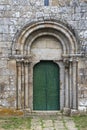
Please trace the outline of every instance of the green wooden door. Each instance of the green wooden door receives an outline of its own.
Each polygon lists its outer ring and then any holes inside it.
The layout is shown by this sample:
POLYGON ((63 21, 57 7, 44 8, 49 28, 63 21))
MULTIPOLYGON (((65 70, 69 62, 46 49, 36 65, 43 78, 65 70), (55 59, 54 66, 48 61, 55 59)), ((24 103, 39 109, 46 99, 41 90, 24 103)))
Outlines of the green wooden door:
POLYGON ((33 109, 36 110, 59 110, 60 108, 60 94, 59 79, 59 69, 58 65, 54 63, 51 61, 41 61, 41 62, 34 66, 33 84, 33 109))

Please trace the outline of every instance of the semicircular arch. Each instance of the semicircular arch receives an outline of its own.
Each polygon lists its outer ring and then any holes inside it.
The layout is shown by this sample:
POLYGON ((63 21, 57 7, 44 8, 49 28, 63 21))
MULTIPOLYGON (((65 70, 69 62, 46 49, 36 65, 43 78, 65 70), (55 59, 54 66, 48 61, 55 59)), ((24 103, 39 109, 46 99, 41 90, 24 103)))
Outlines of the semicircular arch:
POLYGON ((15 50, 17 49, 20 53, 20 54, 24 55, 22 54, 28 54, 30 53, 25 51, 29 51, 29 49, 33 41, 38 37, 40 37, 42 35, 46 35, 46 33, 49 33, 47 34, 55 37, 60 41, 62 46, 63 46, 63 54, 71 54, 69 53, 73 54, 77 53, 77 40, 72 31, 68 27, 61 23, 56 21, 57 22, 53 21, 45 20, 47 21, 42 21, 34 23, 28 26, 28 25, 22 29, 22 30, 19 34, 15 41, 15 47, 13 44, 12 49, 12 54, 17 52, 15 50), (26 40, 29 39, 28 41, 30 42, 26 43, 26 40), (27 47, 28 49, 24 49, 27 47))

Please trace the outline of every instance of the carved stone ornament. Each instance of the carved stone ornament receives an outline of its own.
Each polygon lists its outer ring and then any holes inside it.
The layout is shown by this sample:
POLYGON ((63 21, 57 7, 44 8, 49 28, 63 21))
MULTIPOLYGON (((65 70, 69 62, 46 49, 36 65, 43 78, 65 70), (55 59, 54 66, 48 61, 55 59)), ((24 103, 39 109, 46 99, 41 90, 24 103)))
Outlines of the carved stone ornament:
POLYGON ((22 62, 26 63, 31 62, 32 58, 32 56, 30 55, 13 55, 15 56, 11 55, 9 57, 10 59, 14 59, 18 62, 22 62))
POLYGON ((65 68, 69 68, 69 64, 70 64, 69 58, 65 58, 63 59, 65 67, 65 68))

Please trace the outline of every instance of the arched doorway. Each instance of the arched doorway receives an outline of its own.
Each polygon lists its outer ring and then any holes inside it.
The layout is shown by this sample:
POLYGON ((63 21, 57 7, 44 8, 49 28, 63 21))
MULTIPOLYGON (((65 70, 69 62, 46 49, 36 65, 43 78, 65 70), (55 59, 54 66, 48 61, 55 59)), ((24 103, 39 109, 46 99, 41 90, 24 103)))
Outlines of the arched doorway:
MULTIPOLYGON (((33 69, 35 65, 39 62, 43 60, 46 61, 52 61, 57 64, 59 65, 60 69, 60 104, 58 109, 63 110, 64 108, 77 109, 78 109, 78 69, 77 50, 78 48, 77 43, 77 39, 75 35, 74 30, 65 24, 59 21, 50 19, 51 20, 45 20, 37 21, 33 23, 30 23, 23 28, 18 34, 12 45, 12 52, 11 57, 15 59, 16 72, 16 95, 17 93, 16 100, 16 105, 17 109, 28 109, 32 112, 35 108, 33 110, 33 69)), ((56 100, 59 101, 59 99, 56 100)))
POLYGON ((59 69, 58 65, 54 63, 51 61, 41 61, 41 62, 37 64, 34 66, 33 81, 33 109, 36 110, 59 110, 60 108, 60 90, 59 75, 59 69))

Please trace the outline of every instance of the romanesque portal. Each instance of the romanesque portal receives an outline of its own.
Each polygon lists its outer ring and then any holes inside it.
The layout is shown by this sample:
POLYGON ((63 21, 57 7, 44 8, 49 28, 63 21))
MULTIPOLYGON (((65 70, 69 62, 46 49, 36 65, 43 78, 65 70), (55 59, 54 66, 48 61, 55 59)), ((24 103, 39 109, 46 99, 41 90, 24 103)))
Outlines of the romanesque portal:
MULTIPOLYGON (((16 97, 16 103, 17 109, 28 109, 32 111, 37 110, 38 110, 37 106, 38 102, 36 100, 35 102, 35 97, 34 92, 37 96, 40 93, 41 89, 35 89, 34 86, 35 88, 34 82, 38 82, 34 78, 34 67, 42 62, 44 62, 54 64, 58 66, 59 70, 59 71, 56 75, 56 80, 54 83, 53 78, 54 77, 50 71, 49 71, 53 85, 54 86, 49 85, 49 88, 47 91, 51 89, 50 87, 53 87, 52 91, 55 91, 55 82, 58 86, 59 83, 59 89, 56 88, 57 94, 59 94, 59 98, 58 96, 51 100, 56 100, 54 104, 55 108, 52 109, 51 104, 52 103, 47 103, 48 98, 47 98, 46 97, 46 101, 42 101, 45 102, 44 109, 40 108, 40 110, 61 110, 64 108, 77 109, 78 107, 78 90, 77 85, 78 69, 77 50, 77 42, 74 34, 72 30, 64 24, 58 21, 52 20, 48 20, 44 21, 36 22, 26 25, 17 36, 13 45, 12 46, 12 53, 11 55, 14 60, 16 63, 16 91, 17 96, 16 97), (45 105, 49 105, 49 109, 45 108, 48 107, 45 105)), ((52 92, 48 92, 48 95, 46 91, 47 97, 51 94, 52 96, 52 92)), ((50 70, 50 67, 48 67, 48 70, 50 70)), ((42 84, 42 90, 44 86, 42 84)), ((55 71, 55 69, 51 71, 55 71)), ((47 79, 47 83, 48 85, 48 81, 47 79)), ((40 74, 39 72, 36 73, 40 74)), ((43 106, 44 103, 41 105, 43 106)), ((41 77, 41 75, 38 76, 41 77)), ((39 98, 41 97, 36 97, 39 98)), ((44 99, 45 100, 45 96, 44 99)))

